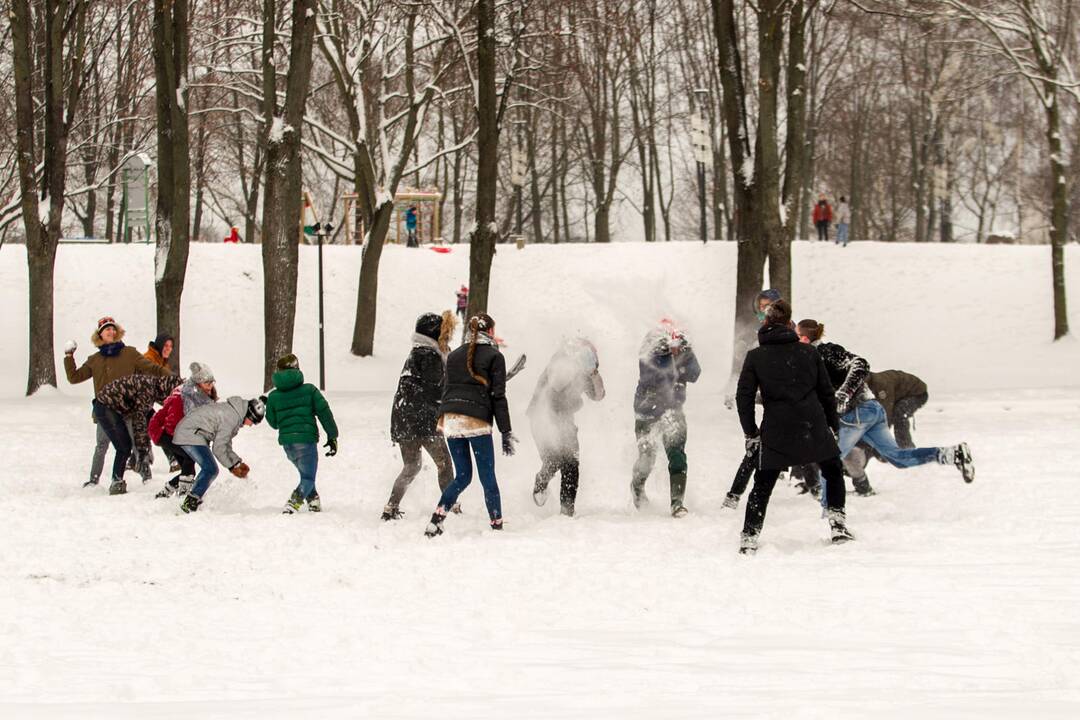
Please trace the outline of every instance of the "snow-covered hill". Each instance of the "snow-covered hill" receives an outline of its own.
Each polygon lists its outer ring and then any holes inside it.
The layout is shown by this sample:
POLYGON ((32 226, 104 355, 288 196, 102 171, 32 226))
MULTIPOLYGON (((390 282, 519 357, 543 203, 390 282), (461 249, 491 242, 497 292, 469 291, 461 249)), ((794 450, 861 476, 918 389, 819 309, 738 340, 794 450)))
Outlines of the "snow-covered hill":
MULTIPOLYGON (((437 498, 433 469, 426 467, 405 499, 406 520, 386 525, 377 518, 401 462, 387 435, 390 399, 417 313, 452 307, 454 290, 467 279, 467 247, 445 254, 391 247, 384 253, 376 358, 349 356, 359 250, 327 247, 328 394, 342 430, 342 452, 319 467, 324 514, 278 515, 296 477, 268 427, 242 431, 235 446, 252 468, 250 481, 221 477, 196 516, 177 517, 175 501, 153 501, 158 481, 118 498, 80 489, 93 450, 89 383, 25 399, 26 269, 21 247, 0 250, 0 332, 7 339, 0 360, 0 511, 5 519, 0 551, 1 712, 4 716, 363 717, 860 717, 1073 717, 1080 707, 1080 628, 1078 449, 1080 344, 1051 342, 1048 247, 796 245, 795 315, 825 321, 829 337, 868 357, 874 367, 915 371, 930 384, 931 402, 916 418, 915 439, 926 445, 970 441, 978 464, 977 483, 966 487, 952 468, 869 468, 880 495, 848 502, 856 543, 833 549, 814 503, 778 486, 757 558, 735 555, 742 515, 718 507, 743 450, 737 420, 720 402, 729 369, 734 247, 682 244, 499 248, 491 307, 511 356, 526 351, 530 366, 509 387, 519 455, 497 459, 508 529, 496 538, 487 529, 478 486, 464 494, 465 515, 448 519, 446 536, 427 542, 421 529, 437 498), (648 481, 653 507, 633 512, 628 487, 634 452, 631 405, 640 338, 661 315, 687 326, 705 372, 689 394, 689 517, 676 522, 663 511, 667 480, 659 471, 648 481), (581 410, 582 487, 573 521, 533 505, 529 492, 538 463, 523 408, 558 337, 586 333, 598 346, 609 398, 581 410)), ((193 246, 184 306, 184 356, 211 364, 223 393, 250 395, 261 389, 261 262, 258 247, 193 246)), ((154 334, 151 248, 63 246, 57 261, 56 338, 77 338, 84 359, 93 322, 103 314, 118 318, 140 349, 154 334)), ((303 248, 296 349, 310 380, 317 379, 313 248, 303 248)), ((1077 288, 1079 254, 1069 252, 1070 288, 1077 288)))

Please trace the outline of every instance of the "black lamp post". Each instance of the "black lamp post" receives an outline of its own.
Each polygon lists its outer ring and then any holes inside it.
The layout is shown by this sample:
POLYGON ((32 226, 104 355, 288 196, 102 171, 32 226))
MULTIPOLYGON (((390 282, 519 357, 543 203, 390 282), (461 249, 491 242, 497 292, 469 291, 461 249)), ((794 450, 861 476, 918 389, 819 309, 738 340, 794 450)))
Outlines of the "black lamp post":
POLYGON ((319 341, 319 389, 325 392, 325 350, 324 327, 324 300, 323 277, 323 250, 324 238, 334 229, 331 223, 321 224, 317 222, 314 226, 315 233, 317 238, 318 256, 318 319, 319 341))

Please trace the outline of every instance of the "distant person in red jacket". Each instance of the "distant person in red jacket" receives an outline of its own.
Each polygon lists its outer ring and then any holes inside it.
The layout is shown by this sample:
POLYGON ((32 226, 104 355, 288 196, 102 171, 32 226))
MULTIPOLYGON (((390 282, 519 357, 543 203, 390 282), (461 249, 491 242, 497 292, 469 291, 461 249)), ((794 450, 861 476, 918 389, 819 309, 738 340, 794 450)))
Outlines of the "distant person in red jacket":
POLYGON ((812 218, 817 230, 817 240, 828 241, 828 234, 829 226, 833 219, 833 211, 824 194, 821 194, 817 203, 814 207, 812 218))
POLYGON ((228 243, 238 243, 242 240, 239 235, 237 227, 231 227, 231 231, 229 236, 223 239, 223 242, 228 243))

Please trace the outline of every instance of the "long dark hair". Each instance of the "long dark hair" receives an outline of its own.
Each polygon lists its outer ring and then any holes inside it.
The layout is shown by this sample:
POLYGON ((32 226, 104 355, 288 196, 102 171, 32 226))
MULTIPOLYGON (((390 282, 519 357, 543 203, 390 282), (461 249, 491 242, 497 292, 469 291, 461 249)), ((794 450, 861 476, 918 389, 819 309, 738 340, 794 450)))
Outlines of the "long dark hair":
POLYGON ((480 332, 489 332, 494 329, 495 323, 491 316, 485 313, 481 312, 469 319, 469 329, 470 331, 467 354, 467 370, 474 379, 486 387, 489 384, 487 379, 477 373, 474 368, 474 359, 478 338, 480 332))

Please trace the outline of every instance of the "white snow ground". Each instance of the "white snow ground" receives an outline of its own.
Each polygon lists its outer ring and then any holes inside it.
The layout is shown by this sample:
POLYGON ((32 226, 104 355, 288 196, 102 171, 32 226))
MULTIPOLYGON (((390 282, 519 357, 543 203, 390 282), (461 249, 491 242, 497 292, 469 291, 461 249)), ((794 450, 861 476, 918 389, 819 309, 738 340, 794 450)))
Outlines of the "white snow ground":
MULTIPOLYGON (((453 291, 467 276, 467 248, 446 255, 388 247, 383 260, 377 358, 362 360, 348 355, 359 251, 328 247, 328 394, 342 430, 342 452, 320 468, 323 515, 280 516, 296 477, 266 426, 242 431, 235 446, 253 469, 249 481, 220 477, 197 516, 177 516, 175 501, 153 501, 159 479, 120 498, 82 488, 92 448, 88 384, 52 391, 24 400, 26 271, 21 247, 0 251, 0 336, 0 451, 3 457, 0 551, 0 717, 480 717, 543 718, 792 717, 1075 717, 1080 713, 1079 496, 1080 343, 1051 343, 1048 248, 858 244, 796 246, 795 316, 822 319, 832 338, 869 357, 873 367, 913 370, 929 382, 932 402, 917 416, 916 439, 927 445, 968 440, 979 465, 976 483, 965 487, 955 469, 932 466, 906 471, 871 465, 878 497, 849 499, 849 518, 858 542, 834 549, 812 501, 778 486, 757 558, 735 555, 742 515, 718 507, 743 449, 736 418, 720 404, 728 367, 734 247, 690 244, 499 248, 492 308, 509 355, 528 351, 530 367, 510 385, 510 403, 521 445, 515 458, 497 460, 508 530, 488 532, 478 483, 464 494, 465 516, 448 519, 446 536, 428 542, 421 529, 438 496, 433 471, 426 466, 404 502, 406 520, 386 525, 377 518, 401 461, 387 438, 390 399, 416 314, 453 305, 453 291), (672 315, 688 327, 705 372, 689 394, 689 518, 668 518, 663 472, 649 480, 652 508, 636 514, 629 504, 629 470, 634 458, 631 405, 640 337, 660 315, 672 315), (576 519, 559 518, 556 498, 536 509, 529 494, 537 462, 523 409, 558 336, 581 330, 597 341, 609 398, 582 410, 583 478, 576 519)), ((194 246, 184 307, 184 358, 209 362, 225 395, 258 392, 261 366, 261 263, 257 247, 194 246)), ((63 247, 57 260, 56 345, 73 336, 84 359, 95 318, 114 314, 141 350, 154 333, 151 247, 63 247)), ((312 249, 304 248, 296 348, 310 380, 316 380, 312 249)), ((1069 288, 1077 288, 1079 254, 1069 248, 1069 288)))

